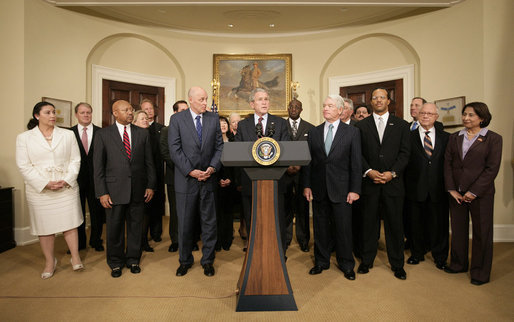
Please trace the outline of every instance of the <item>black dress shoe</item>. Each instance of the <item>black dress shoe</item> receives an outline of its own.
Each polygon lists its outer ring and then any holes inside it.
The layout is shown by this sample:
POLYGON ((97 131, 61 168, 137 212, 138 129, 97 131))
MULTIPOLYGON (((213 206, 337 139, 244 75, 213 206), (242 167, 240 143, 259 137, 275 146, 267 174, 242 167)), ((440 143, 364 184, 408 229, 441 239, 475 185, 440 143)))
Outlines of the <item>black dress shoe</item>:
POLYGON ((449 267, 445 267, 444 270, 445 272, 450 274, 463 273, 467 272, 467 270, 456 270, 452 269, 449 267))
POLYGON ((232 245, 224 245, 226 246, 222 246, 222 247, 225 251, 229 251, 231 246, 232 245))
POLYGON ((189 267, 190 269, 192 265, 187 265, 181 264, 177 270, 176 272, 176 276, 183 276, 187 274, 189 267))
POLYGON ((221 245, 216 245, 215 247, 215 251, 218 252, 220 252, 222 248, 221 245))
POLYGON ((113 268, 111 272, 111 276, 114 278, 117 278, 121 276, 122 275, 122 271, 120 267, 117 267, 113 268))
POLYGON ((445 261, 437 261, 435 262, 436 268, 437 268, 441 270, 445 269, 447 266, 445 265, 447 265, 445 261))
POLYGON ((302 252, 309 252, 309 248, 308 243, 302 243, 301 245, 300 243, 300 248, 302 252))
POLYGON ((196 243, 194 244, 193 245, 192 250, 194 251, 198 251, 199 249, 198 244, 196 243))
POLYGON ((371 265, 369 266, 363 263, 361 263, 358 268, 357 272, 360 274, 366 274, 370 271, 368 270, 374 266, 371 265))
POLYGON ((168 251, 169 252, 174 252, 178 251, 179 246, 177 245, 179 244, 173 243, 169 246, 168 251))
POLYGON ((393 268, 394 276, 399 279, 402 280, 406 280, 407 276, 407 275, 404 269, 402 268, 393 268))
POLYGON ((407 263, 412 265, 416 265, 420 263, 422 261, 424 261, 424 259, 417 258, 413 256, 412 256, 408 258, 407 263))
POLYGON ((346 271, 341 268, 341 266, 338 266, 339 269, 344 273, 344 277, 349 280, 355 280, 356 276, 354 271, 352 270, 346 271))
POLYGON ((100 252, 104 251, 105 250, 103 245, 99 244, 101 245, 98 245, 94 247, 95 251, 100 252))
POLYGON ((480 281, 475 279, 471 279, 471 284, 479 286, 488 283, 486 282, 480 281))
POLYGON ((137 274, 141 272, 140 266, 137 264, 133 264, 130 266, 130 270, 132 274, 137 274))
POLYGON ((152 247, 147 244, 148 245, 143 246, 143 250, 146 252, 154 252, 154 249, 152 247))
POLYGON ((202 266, 204 270, 204 275, 209 276, 214 276, 215 274, 215 270, 212 264, 206 264, 202 266))
POLYGON ((327 270, 329 268, 325 268, 321 266, 317 265, 315 265, 309 272, 310 275, 314 275, 321 274, 323 270, 327 270))

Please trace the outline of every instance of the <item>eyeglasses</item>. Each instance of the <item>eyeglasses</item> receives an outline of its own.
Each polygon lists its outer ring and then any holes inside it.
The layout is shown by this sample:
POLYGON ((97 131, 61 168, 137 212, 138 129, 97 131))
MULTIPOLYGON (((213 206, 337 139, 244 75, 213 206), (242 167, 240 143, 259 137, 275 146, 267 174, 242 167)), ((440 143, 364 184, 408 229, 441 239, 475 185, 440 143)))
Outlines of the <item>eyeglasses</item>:
POLYGON ((372 100, 382 99, 383 100, 387 99, 387 97, 385 96, 372 96, 372 100))
POLYGON ((423 116, 433 116, 438 115, 437 113, 423 112, 419 112, 418 115, 423 116))

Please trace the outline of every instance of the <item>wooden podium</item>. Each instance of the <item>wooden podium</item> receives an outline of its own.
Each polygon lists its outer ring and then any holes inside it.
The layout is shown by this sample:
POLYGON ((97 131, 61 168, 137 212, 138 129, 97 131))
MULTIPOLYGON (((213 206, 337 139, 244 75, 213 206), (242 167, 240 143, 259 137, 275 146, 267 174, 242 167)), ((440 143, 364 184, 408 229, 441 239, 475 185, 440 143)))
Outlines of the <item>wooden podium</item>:
POLYGON ((248 246, 237 286, 238 294, 236 311, 296 311, 297 309, 287 271, 282 247, 278 215, 278 181, 285 172, 289 165, 307 165, 311 160, 307 142, 279 142, 280 148, 280 157, 273 165, 262 166, 255 161, 252 155, 252 147, 255 142, 233 142, 225 143, 221 160, 224 166, 232 166, 243 167, 252 181, 252 204, 251 227, 248 240, 248 246))

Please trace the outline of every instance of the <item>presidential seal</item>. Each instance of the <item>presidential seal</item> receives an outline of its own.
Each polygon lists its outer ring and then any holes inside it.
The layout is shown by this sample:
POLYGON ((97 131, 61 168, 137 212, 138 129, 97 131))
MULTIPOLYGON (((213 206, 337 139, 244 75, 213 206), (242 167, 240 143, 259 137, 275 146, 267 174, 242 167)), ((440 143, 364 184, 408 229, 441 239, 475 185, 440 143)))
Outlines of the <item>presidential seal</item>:
POLYGON ((255 161, 261 165, 267 166, 275 163, 279 159, 280 155, 280 147, 278 142, 272 138, 268 137, 262 137, 256 141, 253 145, 252 150, 252 154, 255 161))

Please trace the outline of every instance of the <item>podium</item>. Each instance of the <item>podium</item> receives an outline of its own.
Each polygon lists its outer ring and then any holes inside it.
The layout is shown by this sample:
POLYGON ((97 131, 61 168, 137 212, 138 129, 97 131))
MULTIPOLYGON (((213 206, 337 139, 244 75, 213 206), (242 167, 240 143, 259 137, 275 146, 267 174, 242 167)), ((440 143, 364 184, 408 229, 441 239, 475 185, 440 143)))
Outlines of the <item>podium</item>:
POLYGON ((285 262, 281 239, 278 215, 278 181, 290 165, 307 165, 311 160, 307 142, 303 141, 286 141, 278 143, 280 147, 280 155, 277 161, 271 165, 263 166, 256 161, 253 156, 253 148, 254 142, 225 142, 221 159, 224 166, 243 167, 252 182, 252 201, 251 228, 248 239, 248 245, 239 279, 237 285, 237 302, 236 311, 296 311, 297 309, 289 279, 285 262))

